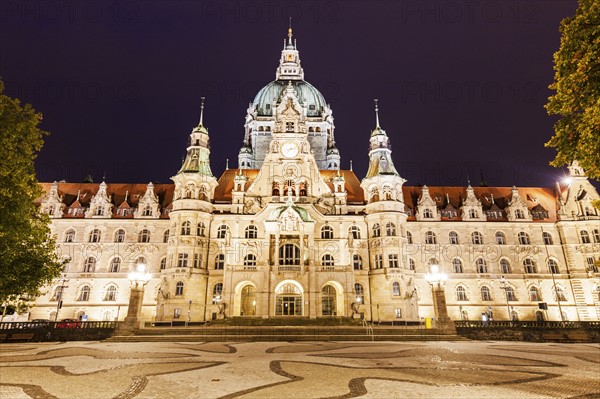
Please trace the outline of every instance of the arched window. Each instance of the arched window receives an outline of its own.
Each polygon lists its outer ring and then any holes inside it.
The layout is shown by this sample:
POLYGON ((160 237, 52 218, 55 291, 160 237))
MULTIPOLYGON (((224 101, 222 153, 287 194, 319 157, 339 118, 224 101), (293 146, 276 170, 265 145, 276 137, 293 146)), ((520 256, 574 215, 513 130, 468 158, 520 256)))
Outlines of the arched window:
POLYGON ((407 244, 413 244, 413 240, 412 233, 408 231, 406 232, 407 244))
POLYGON ((529 293, 529 300, 533 302, 538 302, 542 300, 541 297, 540 293, 537 287, 533 286, 531 286, 528 291, 529 293))
POLYGON ((224 270, 225 256, 225 255, 221 253, 222 254, 217 254, 215 258, 215 270, 224 270))
POLYGON ((202 237, 206 236, 205 235, 205 225, 203 222, 199 222, 197 225, 197 230, 196 235, 202 237))
POLYGON ((562 301, 560 302, 567 301, 567 300, 565 296, 563 288, 557 285, 555 287, 555 293, 557 301, 562 301))
POLYGON ((103 301, 116 301, 117 287, 113 285, 107 287, 103 301))
POLYGON ((525 218, 523 210, 520 209, 516 209, 515 212, 515 218, 518 219, 523 219, 525 218))
POLYGON ((360 230, 358 226, 357 226, 354 225, 349 228, 349 235, 351 235, 353 239, 360 239, 361 237, 360 230))
POLYGON ((396 281, 395 280, 392 284, 392 295, 395 296, 399 296, 401 295, 400 288, 400 283, 396 281))
POLYGON ((505 288, 506 296, 507 297, 507 301, 516 301, 518 300, 515 293, 513 288, 509 286, 505 288))
POLYGON ((51 298, 50 301, 60 301, 62 297, 63 287, 61 286, 56 286, 54 290, 51 298))
POLYGON ((425 243, 428 244, 437 244, 437 239, 435 233, 431 231, 427 231, 425 234, 425 243))
POLYGON ((534 260, 530 258, 526 258, 523 262, 524 268, 525 273, 529 274, 533 274, 537 273, 537 266, 534 260))
POLYGON ((152 211, 152 207, 149 205, 148 205, 144 208, 142 216, 152 216, 153 212, 152 211))
POLYGON ((410 270, 414 271, 415 269, 415 263, 414 259, 410 258, 409 259, 409 270, 410 270))
POLYGON ((504 233, 500 231, 499 231, 495 233, 496 240, 496 244, 501 245, 506 245, 506 237, 504 233))
POLYGON ((164 231, 163 236, 163 243, 168 243, 170 234, 170 230, 168 229, 164 231))
POLYGON ((120 271, 121 263, 121 258, 117 256, 112 259, 109 267, 109 271, 112 273, 117 273, 120 271))
POLYGON ((323 255, 321 260, 322 266, 326 266, 329 267, 334 266, 335 262, 334 263, 334 258, 333 256, 329 254, 324 254, 326 255, 323 255))
POLYGON ((76 232, 74 229, 70 229, 66 231, 64 238, 64 242, 66 243, 70 243, 74 242, 75 238, 76 232))
POLYGON ((117 229, 114 235, 114 242, 117 243, 123 243, 125 240, 126 233, 124 229, 117 229))
POLYGON ((94 243, 100 242, 101 237, 101 233, 99 229, 95 229, 91 231, 89 235, 89 242, 94 243))
POLYGON ((520 245, 530 245, 531 243, 530 237, 527 233, 523 232, 519 232, 518 235, 518 241, 520 245))
POLYGON ((553 274, 558 274, 560 273, 558 263, 553 259, 549 259, 548 262, 548 268, 550 273, 553 274))
POLYGON ((354 255, 353 256, 353 269, 356 270, 361 270, 363 269, 363 265, 361 256, 357 254, 356 254, 354 255))
POLYGON ((480 290, 481 294, 481 300, 484 301, 492 301, 492 298, 491 293, 489 287, 486 286, 482 286, 480 290))
POLYGON ((355 283, 354 288, 355 286, 356 301, 360 304, 364 304, 364 291, 363 286, 359 283, 355 283))
POLYGON ((141 243, 149 243, 151 234, 149 230, 148 229, 144 229, 140 231, 138 235, 138 242, 141 243))
POLYGON ((386 225, 386 235, 389 236, 395 236, 396 234, 396 228, 395 224, 391 222, 387 222, 386 225))
POLYGON ((581 230, 580 233, 581 243, 586 244, 590 243, 591 242, 590 240, 589 233, 585 230, 581 230))
POLYGON ((175 296, 182 296, 183 294, 184 288, 184 284, 182 281, 178 281, 180 282, 177 282, 175 292, 175 296))
POLYGON ((600 243, 600 229, 594 229, 592 233, 593 234, 593 238, 595 243, 600 243))
POLYGON ((324 239, 333 239, 333 228, 327 225, 321 228, 321 238, 324 239))
POLYGON ((226 238, 229 228, 228 226, 223 224, 223 225, 218 226, 217 233, 217 237, 218 239, 222 239, 226 238))
POLYGON ((380 237, 381 235, 381 229, 379 224, 377 223, 375 223, 372 228, 372 237, 380 237))
POLYGON ((478 258, 475 263, 476 263, 476 272, 480 274, 488 273, 488 269, 486 261, 482 258, 478 258))
POLYGON ((462 261, 458 258, 454 258, 452 261, 453 268, 453 272, 456 273, 463 273, 463 268, 462 261))
POLYGON ((84 265, 84 273, 93 273, 95 270, 96 263, 96 259, 93 257, 89 257, 85 260, 84 265))
POLYGON ((167 259, 166 257, 163 257, 160 262, 160 270, 164 270, 166 269, 167 259))
POLYGON ((255 254, 249 253, 244 258, 244 263, 243 263, 245 267, 255 267, 257 263, 257 259, 255 254))
POLYGON ((512 273, 510 263, 508 260, 503 258, 499 261, 500 269, 501 273, 506 274, 510 274, 512 273))
POLYGON ((181 225, 181 235, 185 235, 184 236, 192 234, 191 233, 191 222, 189 221, 184 221, 181 225))
POLYGON ((217 304, 221 302, 223 288, 223 284, 222 283, 218 283, 214 285, 213 290, 213 295, 212 302, 213 304, 217 304))
POLYGON ((543 232, 542 237, 543 235, 543 240, 545 245, 553 245, 553 239, 552 235, 548 232, 543 232))
POLYGON ((462 286, 457 286, 455 292, 457 302, 458 301, 468 301, 467 293, 464 287, 462 286))
POLYGON ((454 231, 450 231, 452 232, 449 232, 449 243, 454 245, 459 244, 458 233, 454 231))
POLYGON ((472 243, 476 245, 482 245, 483 243, 483 237, 481 233, 477 231, 474 231, 471 235, 472 239, 472 243))
POLYGON ((245 230, 245 238, 248 239, 256 239, 258 236, 258 228, 254 225, 249 225, 245 230))
POLYGON ((91 288, 87 285, 84 285, 81 289, 79 295, 77 299, 77 301, 89 301, 90 297, 91 288))

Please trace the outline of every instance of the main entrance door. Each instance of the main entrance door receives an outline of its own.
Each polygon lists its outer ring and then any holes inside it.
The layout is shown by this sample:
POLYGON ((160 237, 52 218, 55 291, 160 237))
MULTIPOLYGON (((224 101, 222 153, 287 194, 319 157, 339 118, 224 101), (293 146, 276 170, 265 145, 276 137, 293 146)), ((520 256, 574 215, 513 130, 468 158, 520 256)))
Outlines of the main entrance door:
POLYGON ((322 316, 332 316, 336 315, 336 307, 337 309, 336 297, 337 293, 334 287, 328 284, 323 287, 322 292, 322 316))
POLYGON ((302 292, 296 284, 288 282, 277 288, 276 293, 275 314, 278 316, 302 316, 302 309, 303 297, 302 292))

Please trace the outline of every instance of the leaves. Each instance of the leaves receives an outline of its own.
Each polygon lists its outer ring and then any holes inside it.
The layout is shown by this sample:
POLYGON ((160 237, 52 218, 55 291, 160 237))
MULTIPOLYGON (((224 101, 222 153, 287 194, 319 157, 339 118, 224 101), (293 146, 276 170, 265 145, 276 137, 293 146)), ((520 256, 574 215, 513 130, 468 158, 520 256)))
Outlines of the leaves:
POLYGON ((19 100, 4 95, 4 84, 0 80, 0 299, 0 303, 23 295, 36 296, 39 292, 39 288, 58 276, 62 267, 62 263, 55 252, 55 242, 50 236, 49 220, 47 216, 40 214, 34 202, 42 193, 35 176, 34 161, 43 144, 43 137, 48 134, 38 128, 42 117, 28 104, 22 106, 19 100))
POLYGON ((557 149, 557 156, 550 164, 557 167, 568 164, 577 159, 589 177, 600 179, 600 2, 593 0, 579 0, 579 6, 575 16, 564 19, 561 24, 561 43, 558 52, 554 54, 554 62, 555 78, 550 87, 556 93, 549 98, 546 108, 550 115, 557 115, 561 118, 554 125, 554 135, 545 145, 557 149))

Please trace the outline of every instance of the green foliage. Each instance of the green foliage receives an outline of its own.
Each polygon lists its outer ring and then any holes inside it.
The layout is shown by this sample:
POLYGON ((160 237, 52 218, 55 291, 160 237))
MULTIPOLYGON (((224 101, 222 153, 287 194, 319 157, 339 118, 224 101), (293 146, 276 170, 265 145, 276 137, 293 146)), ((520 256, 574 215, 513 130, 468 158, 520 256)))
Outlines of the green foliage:
POLYGON ((550 164, 557 167, 570 164, 574 160, 578 160, 588 176, 595 179, 600 179, 600 2, 596 0, 579 0, 579 5, 575 16, 567 18, 562 21, 560 29, 562 36, 559 50, 554 56, 555 82, 549 87, 556 92, 549 99, 546 108, 550 115, 560 116, 554 127, 555 134, 546 145, 557 150, 557 156, 550 164))
POLYGON ((35 199, 41 196, 42 192, 35 177, 34 160, 43 143, 43 138, 47 133, 37 128, 42 118, 29 104, 22 106, 20 101, 4 95, 4 84, 0 80, 0 304, 16 297, 34 297, 39 295, 39 289, 60 274, 62 263, 55 252, 55 241, 51 238, 48 217, 40 213, 34 203, 35 199))

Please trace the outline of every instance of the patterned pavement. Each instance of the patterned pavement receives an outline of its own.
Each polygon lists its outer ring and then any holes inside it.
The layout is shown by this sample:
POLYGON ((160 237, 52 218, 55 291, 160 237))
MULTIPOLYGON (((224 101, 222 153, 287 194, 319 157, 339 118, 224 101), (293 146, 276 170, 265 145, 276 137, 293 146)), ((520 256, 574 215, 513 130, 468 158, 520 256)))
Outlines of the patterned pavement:
POLYGON ((181 343, 174 342, 128 343, 80 342, 12 344, 0 344, 0 399, 37 398, 120 398, 353 398, 570 398, 587 399, 600 398, 600 344, 535 344, 511 342, 463 342, 383 342, 365 343, 329 342, 181 343))

